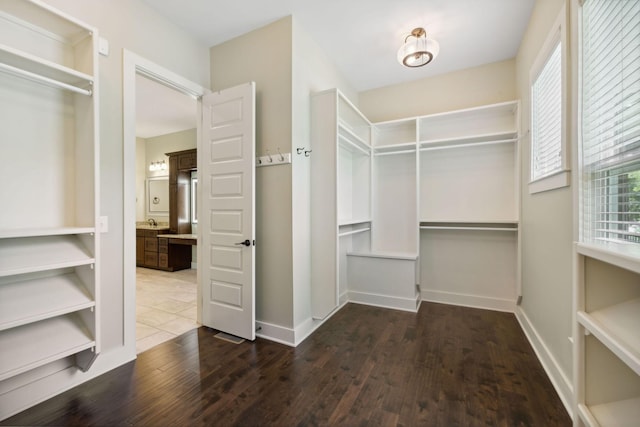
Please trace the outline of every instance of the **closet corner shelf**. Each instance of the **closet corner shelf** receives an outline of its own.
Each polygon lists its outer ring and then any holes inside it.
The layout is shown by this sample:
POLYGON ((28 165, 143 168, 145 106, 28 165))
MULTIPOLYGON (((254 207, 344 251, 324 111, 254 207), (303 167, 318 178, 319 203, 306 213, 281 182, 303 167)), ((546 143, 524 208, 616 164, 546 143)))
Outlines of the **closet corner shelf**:
POLYGON ((633 272, 640 274, 640 249, 638 245, 628 244, 622 244, 610 242, 590 243, 576 242, 575 244, 577 253, 581 255, 596 259, 633 272))
POLYGON ((640 319, 640 298, 628 301, 600 309, 590 313, 578 311, 577 316, 578 322, 586 329, 594 335, 619 358, 624 362, 640 376, 640 336, 638 336, 638 323, 640 319))
POLYGON ((578 405, 579 415, 585 424, 590 427, 609 426, 628 426, 635 425, 640 417, 640 397, 594 405, 588 407, 582 404, 578 405))
POLYGON ((44 78, 53 80, 60 83, 73 86, 79 89, 87 89, 91 87, 93 83, 93 77, 84 73, 38 57, 2 44, 0 44, 0 63, 14 69, 22 70, 44 78))
POLYGON ((0 332, 0 374, 0 381, 79 352, 96 346, 96 344, 79 317, 73 313, 33 323, 0 332))

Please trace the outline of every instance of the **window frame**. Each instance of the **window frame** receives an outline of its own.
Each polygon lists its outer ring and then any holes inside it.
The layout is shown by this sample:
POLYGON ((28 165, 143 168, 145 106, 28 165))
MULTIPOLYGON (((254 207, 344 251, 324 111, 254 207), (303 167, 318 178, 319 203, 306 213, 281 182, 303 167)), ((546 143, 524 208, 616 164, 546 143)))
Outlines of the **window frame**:
POLYGON ((531 67, 529 77, 529 96, 530 100, 529 123, 529 140, 530 144, 529 151, 530 156, 529 167, 529 193, 533 194, 569 186, 571 173, 568 131, 569 127, 568 122, 569 91, 568 84, 568 62, 566 12, 563 6, 539 51, 531 67), (533 113, 533 86, 554 52, 559 43, 561 47, 560 57, 561 65, 561 143, 561 160, 559 168, 541 177, 533 178, 534 164, 535 155, 532 131, 533 123, 532 117, 533 113))

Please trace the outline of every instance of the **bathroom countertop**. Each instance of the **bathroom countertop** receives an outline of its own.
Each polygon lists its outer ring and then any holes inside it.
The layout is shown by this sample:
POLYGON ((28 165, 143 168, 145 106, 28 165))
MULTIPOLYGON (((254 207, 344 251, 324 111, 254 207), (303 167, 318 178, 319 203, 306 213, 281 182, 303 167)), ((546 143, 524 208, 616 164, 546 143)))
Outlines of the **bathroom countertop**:
POLYGON ((136 229, 151 230, 156 230, 160 231, 169 230, 169 226, 160 225, 154 226, 150 225, 146 224, 148 225, 136 225, 136 229))
POLYGON ((175 239, 181 239, 194 240, 198 239, 196 234, 159 234, 158 237, 168 238, 175 239))

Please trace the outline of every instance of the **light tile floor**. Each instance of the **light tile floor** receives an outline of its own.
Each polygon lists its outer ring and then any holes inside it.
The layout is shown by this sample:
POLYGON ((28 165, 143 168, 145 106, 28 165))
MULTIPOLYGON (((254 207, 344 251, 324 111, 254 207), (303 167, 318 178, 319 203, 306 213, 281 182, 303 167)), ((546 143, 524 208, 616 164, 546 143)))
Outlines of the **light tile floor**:
POLYGON ((136 275, 136 353, 140 353, 150 348, 199 326, 196 321, 197 279, 195 269, 168 272, 137 267, 136 275))

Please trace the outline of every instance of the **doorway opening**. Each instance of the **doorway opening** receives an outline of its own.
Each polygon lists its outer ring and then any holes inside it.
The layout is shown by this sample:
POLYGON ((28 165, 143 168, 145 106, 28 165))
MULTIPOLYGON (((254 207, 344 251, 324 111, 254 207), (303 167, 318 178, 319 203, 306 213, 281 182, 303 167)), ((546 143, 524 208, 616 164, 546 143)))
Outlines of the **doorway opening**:
POLYGON ((138 73, 136 77, 136 353, 140 353, 159 344, 197 327, 197 261, 196 246, 192 246, 193 239, 183 239, 184 245, 168 244, 175 239, 167 238, 179 232, 171 229, 170 217, 177 214, 176 210, 186 213, 186 218, 189 223, 181 226, 197 237, 197 216, 192 212, 197 202, 197 193, 193 183, 197 181, 197 170, 191 170, 185 184, 185 196, 170 202, 170 186, 169 165, 174 165, 167 153, 197 149, 197 100, 175 89, 164 85, 138 73))
POLYGON ((205 89, 126 50, 123 57, 124 163, 124 308, 124 345, 131 353, 136 354, 199 326, 201 314, 201 293, 197 277, 198 242, 197 216, 189 211, 197 205, 198 190, 190 188, 197 180, 197 151, 199 135, 200 97, 205 93, 205 89), (189 212, 189 236, 183 236, 183 241, 171 237, 176 232, 169 227, 176 201, 170 198, 169 153, 180 152, 192 149, 195 159, 188 190, 180 208, 189 212))

